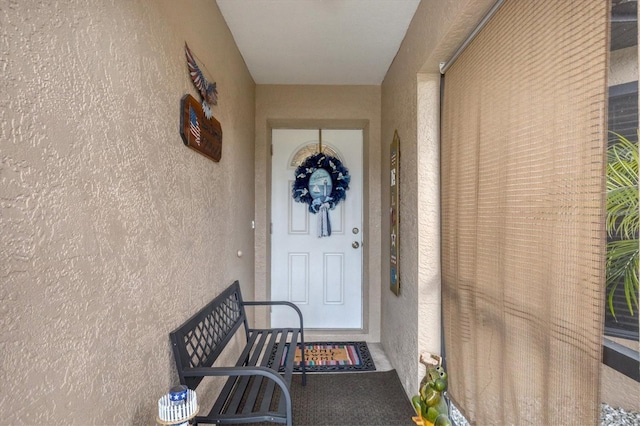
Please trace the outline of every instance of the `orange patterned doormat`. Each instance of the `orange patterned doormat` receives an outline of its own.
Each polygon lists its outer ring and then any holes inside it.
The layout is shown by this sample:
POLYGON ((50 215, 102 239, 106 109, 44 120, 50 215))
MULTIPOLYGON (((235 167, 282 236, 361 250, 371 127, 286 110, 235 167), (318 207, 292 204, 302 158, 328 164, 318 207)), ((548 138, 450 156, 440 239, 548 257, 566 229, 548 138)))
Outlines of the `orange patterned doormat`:
MULTIPOLYGON (((306 372, 313 372, 376 371, 375 365, 368 349, 366 342, 311 342, 305 344, 306 372)), ((295 356, 294 371, 300 372, 301 353, 300 346, 297 346, 295 356)), ((287 355, 289 346, 287 347, 281 361, 285 359, 287 355)))

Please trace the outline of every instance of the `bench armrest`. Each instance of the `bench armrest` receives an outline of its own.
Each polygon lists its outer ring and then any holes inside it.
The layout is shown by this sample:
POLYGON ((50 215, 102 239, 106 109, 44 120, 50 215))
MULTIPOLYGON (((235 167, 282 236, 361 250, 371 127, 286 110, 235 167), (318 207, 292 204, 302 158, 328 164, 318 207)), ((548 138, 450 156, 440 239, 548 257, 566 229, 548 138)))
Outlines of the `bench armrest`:
POLYGON ((302 313, 298 307, 294 304, 290 302, 286 301, 242 301, 243 305, 250 306, 270 306, 279 305, 288 306, 294 309, 297 313, 299 317, 300 323, 300 329, 304 331, 302 313))
MULTIPOLYGON (((185 377, 221 376, 262 376, 276 383, 281 390, 281 396, 283 394, 286 413, 286 425, 292 426, 292 403, 290 391, 284 379, 275 371, 269 368, 260 366, 251 367, 243 366, 237 366, 235 367, 198 367, 185 369, 183 373, 185 377)), ((280 405, 283 402, 281 398, 280 405)))
POLYGON ((286 383, 282 377, 277 372, 270 368, 259 366, 252 367, 242 366, 238 366, 234 367, 201 367, 184 369, 183 372, 184 377, 224 376, 253 376, 257 375, 266 377, 269 379, 274 381, 282 390, 285 395, 286 395, 287 403, 290 404, 290 394, 286 383))

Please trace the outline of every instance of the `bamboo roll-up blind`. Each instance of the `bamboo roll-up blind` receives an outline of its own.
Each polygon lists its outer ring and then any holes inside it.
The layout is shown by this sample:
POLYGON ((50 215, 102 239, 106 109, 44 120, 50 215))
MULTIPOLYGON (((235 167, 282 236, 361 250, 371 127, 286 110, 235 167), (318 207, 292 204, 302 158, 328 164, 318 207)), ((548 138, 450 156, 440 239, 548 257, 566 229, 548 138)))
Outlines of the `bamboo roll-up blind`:
POLYGON ((604 303, 604 197, 608 31, 609 2, 598 0, 507 0, 445 74, 442 122, 442 214, 443 310, 450 397, 473 424, 587 425, 599 422, 599 381, 604 303))

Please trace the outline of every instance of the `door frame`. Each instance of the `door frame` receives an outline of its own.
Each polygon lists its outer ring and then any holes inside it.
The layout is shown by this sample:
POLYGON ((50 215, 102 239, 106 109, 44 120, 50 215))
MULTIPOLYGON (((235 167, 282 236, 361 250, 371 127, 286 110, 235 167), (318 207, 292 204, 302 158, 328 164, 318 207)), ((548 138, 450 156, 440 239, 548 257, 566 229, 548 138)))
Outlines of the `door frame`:
MULTIPOLYGON (((370 203, 369 192, 370 170, 368 146, 370 137, 369 132, 369 120, 365 119, 346 120, 318 119, 268 119, 267 124, 267 132, 266 137, 268 153, 271 153, 272 139, 272 129, 312 129, 316 128, 331 129, 357 129, 363 131, 362 143, 363 178, 362 197, 362 302, 362 329, 350 330, 311 330, 307 332, 312 339, 314 335, 322 336, 322 332, 331 332, 333 337, 344 334, 355 338, 353 334, 365 336, 370 333, 370 323, 371 287, 370 270, 371 260, 369 214, 367 207, 370 203)), ((271 198, 272 184, 271 179, 272 167, 271 154, 266 160, 267 166, 266 176, 267 182, 265 207, 268 227, 267 233, 266 250, 266 297, 270 299, 271 289, 271 234, 270 229, 272 221, 271 214, 271 198)), ((266 312, 266 324, 270 325, 270 314, 266 312)), ((380 298, 376 298, 378 305, 376 309, 380 309, 380 298)))

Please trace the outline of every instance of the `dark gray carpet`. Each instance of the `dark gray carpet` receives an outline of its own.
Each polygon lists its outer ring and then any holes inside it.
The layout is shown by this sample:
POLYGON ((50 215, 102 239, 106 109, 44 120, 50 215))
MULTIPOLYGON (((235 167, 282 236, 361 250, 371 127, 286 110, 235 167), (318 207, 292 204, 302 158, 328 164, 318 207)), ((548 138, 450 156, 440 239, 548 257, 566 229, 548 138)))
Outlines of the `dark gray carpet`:
MULTIPOLYGON (((299 426, 354 426, 358 425, 393 426, 399 425, 416 426, 411 419, 415 414, 410 401, 405 393, 395 370, 384 372, 377 372, 314 374, 307 375, 307 384, 304 388, 301 383, 301 375, 294 375, 291 390, 293 405, 293 424, 299 426)), ((263 423, 272 425, 275 423, 263 423)))

